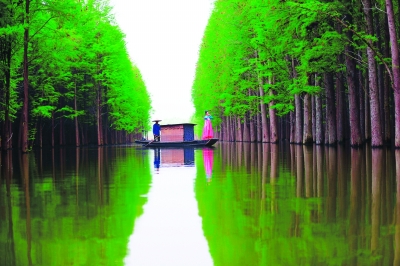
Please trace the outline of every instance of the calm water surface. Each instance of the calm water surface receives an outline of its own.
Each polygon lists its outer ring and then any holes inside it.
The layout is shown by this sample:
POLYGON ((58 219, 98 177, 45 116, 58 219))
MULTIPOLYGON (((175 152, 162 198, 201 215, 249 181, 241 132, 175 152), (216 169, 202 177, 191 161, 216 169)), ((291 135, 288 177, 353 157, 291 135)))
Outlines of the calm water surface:
POLYGON ((0 265, 244 265, 400 265, 400 152, 383 149, 352 149, 281 144, 220 143, 213 149, 143 149, 137 146, 44 150, 22 155, 14 151, 1 155, 0 178, 0 265))

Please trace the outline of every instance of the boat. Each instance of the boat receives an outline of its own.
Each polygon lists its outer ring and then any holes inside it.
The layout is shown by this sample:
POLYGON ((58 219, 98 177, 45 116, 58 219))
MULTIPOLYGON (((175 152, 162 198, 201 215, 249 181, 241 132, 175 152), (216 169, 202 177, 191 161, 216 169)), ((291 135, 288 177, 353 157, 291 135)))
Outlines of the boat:
POLYGON ((184 147, 188 146, 199 147, 211 147, 220 139, 216 138, 210 138, 212 139, 201 140, 181 141, 163 141, 143 140, 136 140, 135 143, 140 144, 141 144, 145 147, 184 147))
MULTIPOLYGON (((202 140, 195 140, 194 133, 194 126, 197 124, 189 123, 182 123, 178 124, 172 124, 160 125, 161 135, 159 141, 141 139, 143 140, 136 140, 135 143, 140 144, 146 147, 186 147, 184 146, 210 147, 215 144, 218 140, 218 138, 214 138, 202 140)), ((153 122, 158 122, 162 120, 153 120, 153 122)))

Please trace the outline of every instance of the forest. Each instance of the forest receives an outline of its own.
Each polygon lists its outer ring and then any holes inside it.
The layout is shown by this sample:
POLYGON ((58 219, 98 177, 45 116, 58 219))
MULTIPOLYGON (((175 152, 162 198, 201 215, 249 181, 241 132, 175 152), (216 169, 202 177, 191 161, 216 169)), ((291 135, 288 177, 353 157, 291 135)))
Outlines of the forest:
POLYGON ((200 49, 192 91, 192 97, 196 112, 192 120, 203 125, 204 110, 209 110, 214 117, 213 125, 217 132, 217 137, 224 141, 277 142, 284 140, 297 144, 335 145, 339 143, 347 143, 353 147, 361 146, 368 142, 374 147, 392 145, 400 149, 400 75, 398 38, 400 26, 400 1, 395 2, 391 0, 333 1, 303 0, 286 1, 276 0, 216 0, 214 9, 207 25, 200 49))
POLYGON ((111 8, 107 0, 90 0, 86 1, 74 0, 50 0, 46 1, 30 0, 0 0, 0 127, 1 149, 5 151, 16 147, 24 153, 35 147, 73 145, 72 146, 117 144, 132 140, 139 131, 146 127, 142 121, 150 121, 151 101, 139 69, 130 59, 125 44, 124 35, 113 17, 111 8))

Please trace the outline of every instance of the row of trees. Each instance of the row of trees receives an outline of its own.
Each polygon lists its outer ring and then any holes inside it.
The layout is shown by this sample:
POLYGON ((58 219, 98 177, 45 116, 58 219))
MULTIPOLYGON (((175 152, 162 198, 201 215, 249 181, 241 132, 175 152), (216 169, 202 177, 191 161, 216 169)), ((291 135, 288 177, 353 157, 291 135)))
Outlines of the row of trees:
POLYGON ((288 138, 291 143, 306 144, 312 143, 333 145, 348 140, 352 146, 359 146, 369 140, 374 148, 393 142, 400 148, 400 74, 397 36, 400 25, 399 3, 394 3, 390 0, 338 1, 296 0, 292 1, 266 0, 217 0, 204 35, 191 95, 196 109, 195 120, 203 117, 204 110, 212 110, 220 139, 231 141, 256 141, 277 143, 280 138, 288 138))
POLYGON ((126 141, 126 136, 143 128, 142 121, 148 121, 151 101, 139 70, 130 60, 125 45, 124 36, 114 19, 107 0, 78 1, 74 0, 57 1, 15 0, 0 0, 0 92, 1 148, 5 151, 17 145, 24 153, 34 146, 71 144, 77 146, 92 144, 102 145, 126 141))

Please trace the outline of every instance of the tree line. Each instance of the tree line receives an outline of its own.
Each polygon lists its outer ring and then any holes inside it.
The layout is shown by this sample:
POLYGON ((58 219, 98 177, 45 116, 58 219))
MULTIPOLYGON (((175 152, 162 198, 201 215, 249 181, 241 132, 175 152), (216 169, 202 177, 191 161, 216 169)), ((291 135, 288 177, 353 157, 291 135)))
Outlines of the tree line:
POLYGON ((130 60, 125 44, 124 35, 112 16, 112 9, 106 0, 90 0, 86 1, 66 0, 61 1, 55 0, 44 1, 30 0, 0 0, 0 121, 1 150, 6 150, 16 147, 26 152, 35 146, 73 145, 78 146, 92 144, 103 145, 125 142, 145 127, 142 121, 148 121, 151 107, 150 97, 138 68, 130 60))
POLYGON ((333 145, 347 141, 352 146, 360 146, 369 140, 372 147, 380 147, 391 143, 400 148, 400 76, 398 38, 400 22, 399 3, 391 0, 335 1, 297 0, 291 1, 269 0, 217 0, 207 26, 200 49, 195 78, 192 89, 192 96, 196 111, 193 120, 200 122, 205 110, 211 110, 215 117, 214 122, 218 137, 226 141, 277 142, 284 139, 297 144, 320 144, 333 145))

